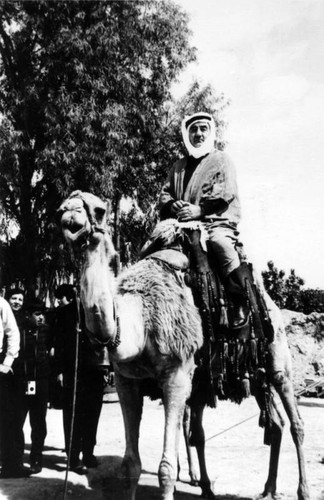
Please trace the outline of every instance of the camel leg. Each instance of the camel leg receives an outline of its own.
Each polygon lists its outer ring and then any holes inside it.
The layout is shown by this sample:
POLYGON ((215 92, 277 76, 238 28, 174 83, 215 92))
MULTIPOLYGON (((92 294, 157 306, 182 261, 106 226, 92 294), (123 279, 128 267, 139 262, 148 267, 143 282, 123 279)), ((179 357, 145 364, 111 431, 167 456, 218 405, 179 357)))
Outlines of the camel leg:
POLYGON ((304 424, 299 412, 291 380, 281 372, 275 375, 273 383, 280 397, 290 422, 290 429, 293 440, 296 447, 299 471, 299 481, 297 493, 298 497, 298 500, 306 500, 310 499, 306 476, 304 454, 302 445, 304 438, 304 424))
POLYGON ((202 490, 202 498, 214 499, 215 497, 211 489, 211 485, 210 480, 208 476, 205 457, 205 435, 202 423, 203 417, 204 406, 191 407, 191 418, 190 429, 191 433, 190 440, 190 445, 196 447, 200 471, 200 480, 198 483, 202 490))
MULTIPOLYGON (((186 404, 185 408, 183 420, 183 434, 185 442, 187 456, 189 472, 190 480, 190 484, 193 486, 199 486, 198 472, 195 466, 192 448, 189 443, 190 425, 191 412, 190 407, 186 404)), ((178 465, 178 480, 179 478, 179 474, 180 468, 178 465)))
POLYGON ((164 407, 165 417, 164 438, 163 453, 158 472, 162 500, 172 500, 177 474, 177 465, 179 446, 180 429, 182 422, 186 399, 190 391, 191 380, 188 372, 180 368, 172 374, 168 373, 168 377, 162 384, 164 407))
POLYGON ((123 500, 135 500, 135 495, 137 486, 141 471, 141 464, 138 447, 139 435, 139 430, 142 413, 143 399, 140 395, 139 388, 139 381, 134 379, 130 379, 116 373, 116 386, 122 411, 124 422, 126 446, 125 452, 122 463, 122 474, 124 478, 122 486, 123 490, 123 500))
MULTIPOLYGON (((265 435, 267 435, 267 444, 270 444, 270 454, 268 476, 267 480, 265 484, 263 493, 257 497, 257 500, 265 499, 273 499, 277 498, 276 494, 277 486, 277 478, 280 452, 284 422, 273 398, 271 398, 270 406, 269 409, 270 413, 271 427, 265 429, 265 435)), ((260 409, 264 408, 262 393, 256 392, 255 397, 260 409)))

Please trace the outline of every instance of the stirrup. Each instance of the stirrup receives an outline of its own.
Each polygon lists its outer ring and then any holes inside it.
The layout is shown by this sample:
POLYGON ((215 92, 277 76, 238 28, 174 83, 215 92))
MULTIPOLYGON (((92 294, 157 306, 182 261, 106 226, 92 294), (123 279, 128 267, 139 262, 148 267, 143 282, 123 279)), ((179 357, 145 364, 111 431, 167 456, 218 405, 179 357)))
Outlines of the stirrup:
POLYGON ((237 312, 233 314, 233 318, 230 324, 231 328, 235 329, 239 329, 247 325, 247 324, 249 320, 249 312, 247 307, 245 308, 242 304, 236 308, 234 304, 234 310, 237 312), (245 314, 245 309, 246 309, 246 313, 245 314))

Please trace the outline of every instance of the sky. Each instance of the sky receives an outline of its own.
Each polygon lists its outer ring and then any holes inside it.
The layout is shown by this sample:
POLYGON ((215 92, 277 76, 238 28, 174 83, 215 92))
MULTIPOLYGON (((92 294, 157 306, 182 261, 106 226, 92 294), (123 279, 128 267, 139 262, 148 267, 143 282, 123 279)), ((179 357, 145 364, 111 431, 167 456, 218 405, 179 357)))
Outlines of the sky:
POLYGON ((195 77, 203 84, 211 83, 218 94, 222 93, 232 102, 224 115, 228 125, 225 137, 227 144, 226 150, 236 165, 242 209, 241 238, 250 259, 259 271, 267 269, 267 262, 271 260, 288 275, 293 268, 305 281, 305 287, 324 289, 324 36, 324 0, 175 0, 190 16, 189 26, 193 34, 191 42, 198 50, 198 62, 193 64, 180 76, 179 83, 173 87, 174 97, 180 97, 195 77))

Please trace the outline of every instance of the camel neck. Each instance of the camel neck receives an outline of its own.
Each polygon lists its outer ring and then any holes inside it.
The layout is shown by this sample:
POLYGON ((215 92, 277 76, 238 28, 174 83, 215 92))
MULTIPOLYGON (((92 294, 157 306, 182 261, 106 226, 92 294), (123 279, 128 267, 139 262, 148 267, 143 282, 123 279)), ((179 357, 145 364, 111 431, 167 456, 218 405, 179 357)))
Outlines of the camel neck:
POLYGON ((110 255, 109 251, 111 247, 106 239, 103 237, 97 246, 91 246, 86 250, 81 277, 81 288, 82 292, 81 299, 85 314, 86 328, 95 335, 99 341, 106 342, 114 337, 116 329, 114 310, 114 277, 109 267, 110 255))

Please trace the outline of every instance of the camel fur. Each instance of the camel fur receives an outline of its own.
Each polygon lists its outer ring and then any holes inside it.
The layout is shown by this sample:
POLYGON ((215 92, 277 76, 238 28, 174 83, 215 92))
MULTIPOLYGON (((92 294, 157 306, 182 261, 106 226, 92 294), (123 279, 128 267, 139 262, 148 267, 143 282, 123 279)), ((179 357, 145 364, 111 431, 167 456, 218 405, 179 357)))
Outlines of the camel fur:
POLYGON ((106 223, 106 205, 92 194, 76 191, 59 207, 60 221, 64 237, 74 251, 81 252, 83 256, 80 285, 81 291, 81 301, 84 311, 86 328, 94 343, 107 344, 110 351, 110 358, 113 363, 116 377, 116 385, 124 420, 126 447, 122 465, 122 492, 119 500, 135 500, 136 489, 141 471, 141 464, 138 447, 139 431, 143 402, 141 380, 152 379, 158 383, 163 395, 165 418, 163 452, 159 468, 160 498, 164 500, 172 500, 177 473, 177 462, 179 435, 186 401, 190 394, 192 377, 195 366, 194 353, 201 347, 203 340, 200 316, 185 285, 177 275, 162 265, 149 259, 140 262, 123 273, 116 283, 110 267, 114 252, 106 223))

